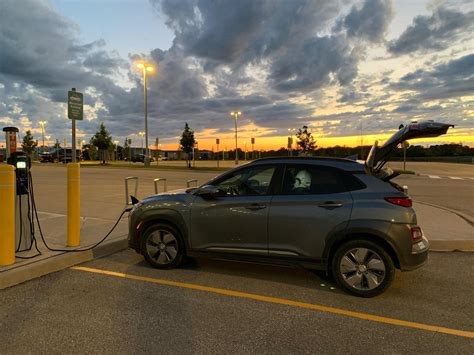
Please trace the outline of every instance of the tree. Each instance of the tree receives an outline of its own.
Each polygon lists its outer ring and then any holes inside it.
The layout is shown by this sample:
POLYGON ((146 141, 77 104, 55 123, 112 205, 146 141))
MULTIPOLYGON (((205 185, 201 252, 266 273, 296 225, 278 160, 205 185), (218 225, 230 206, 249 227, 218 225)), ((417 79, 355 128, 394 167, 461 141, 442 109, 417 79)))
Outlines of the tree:
POLYGON ((102 163, 105 164, 107 150, 111 147, 113 147, 112 138, 108 131, 106 129, 104 123, 101 123, 99 130, 95 134, 91 139, 90 143, 95 146, 99 150, 101 159, 102 159, 102 163))
POLYGON ((29 157, 31 157, 32 153, 34 152, 37 145, 37 142, 34 140, 30 130, 28 130, 27 129, 26 134, 23 138, 22 147, 24 153, 29 157))
POLYGON ((194 137, 194 133, 189 127, 188 123, 185 123, 185 127, 182 133, 180 141, 180 146, 181 150, 185 152, 187 155, 186 163, 188 167, 190 167, 189 158, 189 153, 191 153, 195 144, 196 144, 196 141, 194 137))
POLYGON ((317 146, 315 141, 312 135, 308 130, 308 126, 304 126, 300 129, 299 129, 297 135, 296 133, 297 140, 298 138, 297 145, 299 149, 301 149, 304 155, 308 155, 311 152, 315 150, 317 146))

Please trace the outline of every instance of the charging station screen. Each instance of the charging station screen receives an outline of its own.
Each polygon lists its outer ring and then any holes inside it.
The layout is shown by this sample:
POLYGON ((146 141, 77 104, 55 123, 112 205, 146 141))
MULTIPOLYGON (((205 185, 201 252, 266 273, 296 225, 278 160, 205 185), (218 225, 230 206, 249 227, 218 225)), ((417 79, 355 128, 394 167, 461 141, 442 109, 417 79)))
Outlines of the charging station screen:
POLYGON ((20 161, 19 163, 18 161, 16 165, 17 169, 26 169, 26 162, 20 161))

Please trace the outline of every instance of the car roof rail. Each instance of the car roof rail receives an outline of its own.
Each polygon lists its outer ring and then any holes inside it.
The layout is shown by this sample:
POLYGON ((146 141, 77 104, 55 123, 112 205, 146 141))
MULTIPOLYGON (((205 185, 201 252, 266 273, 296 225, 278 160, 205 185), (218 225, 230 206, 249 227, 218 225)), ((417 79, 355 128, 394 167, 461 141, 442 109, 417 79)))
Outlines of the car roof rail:
POLYGON ((331 161, 344 162, 348 163, 359 164, 355 161, 350 159, 337 157, 321 157, 323 156, 317 157, 297 157, 283 156, 279 156, 277 157, 266 157, 254 160, 250 163, 262 162, 261 161, 283 160, 299 160, 320 161, 331 161))

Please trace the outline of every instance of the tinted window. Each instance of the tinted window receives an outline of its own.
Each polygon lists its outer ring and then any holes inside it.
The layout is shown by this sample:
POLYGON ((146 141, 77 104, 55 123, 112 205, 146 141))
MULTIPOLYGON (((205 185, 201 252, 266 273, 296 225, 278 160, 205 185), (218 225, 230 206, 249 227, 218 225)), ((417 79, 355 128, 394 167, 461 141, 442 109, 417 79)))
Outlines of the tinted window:
POLYGON ((310 165, 288 165, 285 171, 282 193, 286 195, 313 194, 327 194, 343 192, 347 190, 340 173, 337 169, 310 165))
POLYGON ((275 167, 257 167, 245 169, 237 171, 230 176, 226 176, 223 180, 218 181, 213 185, 220 189, 225 195, 232 196, 266 195, 268 193, 272 178, 275 171, 275 167))

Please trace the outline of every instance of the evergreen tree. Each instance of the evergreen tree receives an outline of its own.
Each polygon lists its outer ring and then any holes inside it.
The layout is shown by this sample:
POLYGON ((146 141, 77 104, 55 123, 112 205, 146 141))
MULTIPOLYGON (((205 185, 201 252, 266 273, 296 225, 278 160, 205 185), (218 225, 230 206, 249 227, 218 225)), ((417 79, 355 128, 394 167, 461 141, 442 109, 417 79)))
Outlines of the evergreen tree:
POLYGON ((104 123, 101 123, 99 130, 95 134, 91 139, 90 143, 95 146, 99 150, 103 164, 105 164, 106 157, 108 149, 113 146, 112 140, 112 136, 109 133, 105 127, 104 123))
POLYGON ((297 140, 298 138, 297 144, 298 148, 302 151, 304 155, 309 155, 309 153, 315 150, 317 146, 315 141, 312 135, 308 130, 308 126, 304 126, 300 129, 299 129, 297 135, 296 133, 297 140))
POLYGON ((190 167, 189 158, 189 153, 191 153, 196 142, 193 130, 190 129, 188 123, 185 123, 185 127, 182 133, 180 141, 180 146, 181 150, 185 152, 187 155, 186 164, 187 162, 188 167, 190 167))
POLYGON ((35 150, 35 149, 37 145, 37 141, 34 140, 30 130, 28 130, 27 129, 26 134, 23 138, 22 147, 23 152, 28 156, 31 157, 31 156, 35 150))

